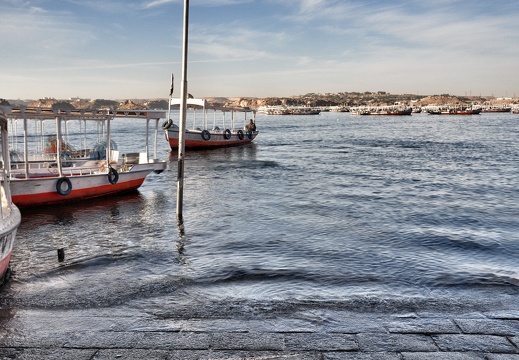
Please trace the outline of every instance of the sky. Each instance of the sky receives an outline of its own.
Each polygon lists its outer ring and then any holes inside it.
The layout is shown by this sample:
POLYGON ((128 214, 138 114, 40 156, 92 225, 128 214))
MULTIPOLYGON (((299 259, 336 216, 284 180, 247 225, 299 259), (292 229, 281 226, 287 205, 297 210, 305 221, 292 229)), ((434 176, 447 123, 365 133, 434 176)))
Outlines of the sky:
MULTIPOLYGON (((519 97, 519 2, 515 0, 401 0, 191 0, 189 8, 189 37, 187 74, 188 92, 197 97, 278 97, 317 93, 383 91, 395 94, 407 93, 423 95, 445 94, 519 97)), ((183 0, 0 0, 0 98, 10 99, 69 98, 105 99, 168 98, 172 73, 174 75, 174 96, 179 96, 182 73, 183 0)))

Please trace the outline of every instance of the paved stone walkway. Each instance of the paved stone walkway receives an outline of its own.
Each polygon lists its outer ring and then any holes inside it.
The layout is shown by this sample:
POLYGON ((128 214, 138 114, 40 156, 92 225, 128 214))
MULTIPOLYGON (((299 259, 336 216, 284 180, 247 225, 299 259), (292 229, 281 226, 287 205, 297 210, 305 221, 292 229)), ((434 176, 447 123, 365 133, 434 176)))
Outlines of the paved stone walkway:
POLYGON ((257 359, 403 359, 408 360, 431 359, 487 359, 492 360, 519 359, 519 311, 474 312, 468 313, 397 313, 357 312, 328 309, 308 309, 282 316, 260 317, 255 316, 231 318, 225 314, 220 318, 196 318, 191 315, 183 317, 143 313, 127 308, 76 310, 47 310, 43 309, 5 310, 0 312, 0 358, 5 359, 257 359))

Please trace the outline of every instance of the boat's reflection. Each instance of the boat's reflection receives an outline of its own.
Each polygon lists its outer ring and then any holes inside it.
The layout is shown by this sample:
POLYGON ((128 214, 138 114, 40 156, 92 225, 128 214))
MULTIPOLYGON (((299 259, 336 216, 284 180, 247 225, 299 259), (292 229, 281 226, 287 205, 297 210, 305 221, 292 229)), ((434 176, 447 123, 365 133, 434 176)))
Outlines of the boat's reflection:
MULTIPOLYGON (((207 149, 189 149, 185 151, 185 157, 187 161, 199 159, 210 160, 223 160, 232 162, 233 161, 240 161, 253 160, 256 158, 257 150, 257 143, 251 142, 244 145, 227 147, 207 149)), ((169 153, 169 162, 176 162, 178 159, 178 150, 171 150, 169 153)))
POLYGON ((117 218, 122 209, 127 209, 142 205, 144 198, 142 194, 137 190, 129 193, 113 196, 109 196, 56 206, 45 206, 28 208, 22 209, 22 223, 20 227, 22 232, 36 227, 48 225, 72 225, 79 220, 85 221, 92 217, 99 217, 100 212, 112 218, 117 218))

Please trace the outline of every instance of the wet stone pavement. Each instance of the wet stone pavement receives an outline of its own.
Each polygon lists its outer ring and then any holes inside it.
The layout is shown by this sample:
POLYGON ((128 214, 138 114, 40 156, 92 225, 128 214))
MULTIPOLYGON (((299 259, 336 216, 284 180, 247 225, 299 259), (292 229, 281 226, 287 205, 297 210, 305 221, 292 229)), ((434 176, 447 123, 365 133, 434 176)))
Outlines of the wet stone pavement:
POLYGON ((119 307, 98 309, 70 310, 27 309, 14 311, 1 310, 0 358, 5 359, 254 359, 401 359, 409 360, 430 359, 519 359, 519 310, 502 310, 486 312, 364 312, 336 309, 307 308, 289 314, 266 316, 231 316, 224 312, 221 316, 197 317, 193 314, 181 314, 163 309, 154 313, 142 312, 133 308, 119 307))

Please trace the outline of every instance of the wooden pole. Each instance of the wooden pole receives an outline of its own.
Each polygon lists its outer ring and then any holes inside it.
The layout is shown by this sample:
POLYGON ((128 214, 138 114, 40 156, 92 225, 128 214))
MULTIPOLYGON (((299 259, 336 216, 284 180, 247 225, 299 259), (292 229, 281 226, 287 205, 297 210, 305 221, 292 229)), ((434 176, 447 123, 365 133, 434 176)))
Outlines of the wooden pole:
POLYGON ((184 17, 183 40, 182 69, 181 98, 180 114, 181 120, 179 124, 179 135, 178 158, 177 194, 177 222, 183 223, 183 196, 184 174, 185 142, 186 115, 187 109, 187 96, 188 92, 187 87, 187 71, 188 37, 189 4, 189 0, 184 0, 184 17))

